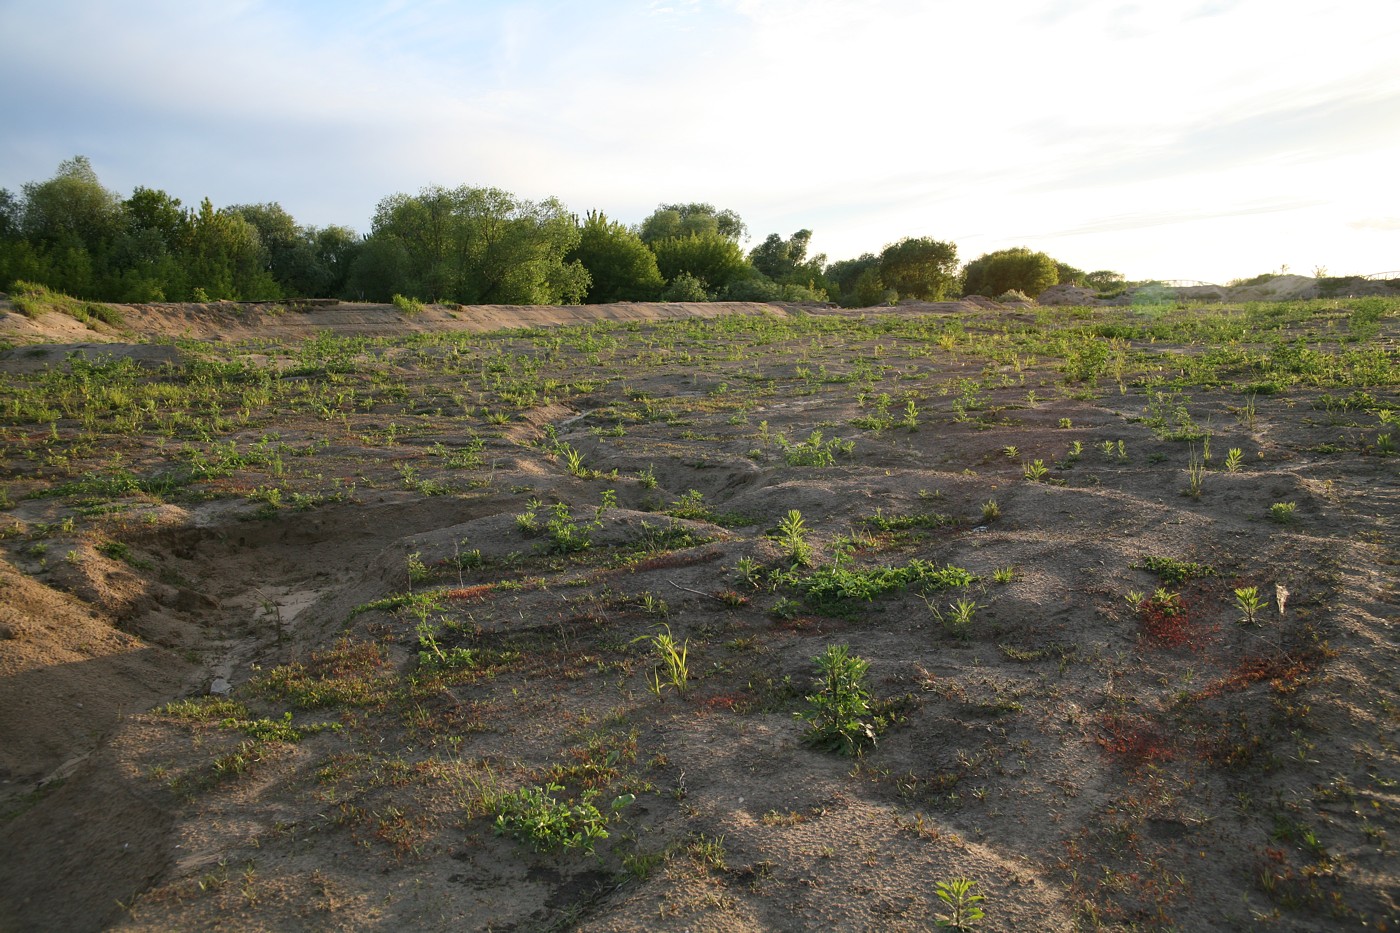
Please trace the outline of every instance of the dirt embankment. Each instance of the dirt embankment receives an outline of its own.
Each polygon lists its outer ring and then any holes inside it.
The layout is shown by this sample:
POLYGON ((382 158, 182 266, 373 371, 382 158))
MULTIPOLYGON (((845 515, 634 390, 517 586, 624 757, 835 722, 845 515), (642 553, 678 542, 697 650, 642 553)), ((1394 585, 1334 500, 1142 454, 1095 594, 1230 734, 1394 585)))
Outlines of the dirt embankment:
MULTIPOLYGON (((355 302, 322 302, 298 309, 295 304, 219 302, 118 305, 125 326, 117 328, 95 320, 85 323, 59 313, 47 313, 36 319, 21 315, 0 295, 0 340, 18 344, 49 343, 92 355, 92 345, 119 343, 133 339, 188 339, 208 341, 235 341, 248 339, 297 340, 323 332, 352 336, 390 336, 434 332, 486 332, 504 329, 586 325, 597 322, 639 322, 713 318, 731 315, 771 315, 783 317, 796 313, 854 315, 872 312, 922 314, 973 311, 987 302, 977 297, 965 301, 905 303, 894 309, 841 309, 836 306, 746 302, 680 302, 618 303, 599 305, 489 305, 461 306, 427 305, 421 312, 405 313, 393 305, 355 302)), ((159 346, 143 349, 141 358, 159 363, 159 346)), ((35 350, 26 354, 39 360, 35 350)))
MULTIPOLYGON (((582 325, 600 321, 646 321, 717 317, 725 315, 788 314, 789 305, 735 302, 677 303, 622 303, 603 305, 550 306, 485 305, 465 307, 429 305, 420 312, 408 314, 391 305, 353 302, 318 304, 299 311, 281 303, 201 303, 119 305, 127 330, 146 338, 183 338, 201 340, 239 340, 251 338, 298 339, 326 330, 344 335, 383 336, 442 331, 483 332, 507 328, 582 325)), ((51 313, 34 320, 19 314, 6 302, 0 302, 0 335, 15 342, 68 341, 102 342, 124 338, 120 330, 95 321, 90 326, 64 315, 51 313)))

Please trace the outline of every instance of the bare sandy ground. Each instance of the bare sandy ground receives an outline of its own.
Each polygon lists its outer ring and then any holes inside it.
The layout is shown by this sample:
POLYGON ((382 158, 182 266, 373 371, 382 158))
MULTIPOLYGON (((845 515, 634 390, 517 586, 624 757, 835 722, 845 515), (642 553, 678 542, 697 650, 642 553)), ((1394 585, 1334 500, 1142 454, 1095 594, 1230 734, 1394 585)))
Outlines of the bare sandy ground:
MULTIPOLYGON (((385 306, 343 305, 306 311, 173 305, 124 308, 125 330, 3 316, 0 367, 14 386, 66 367, 133 361, 151 382, 190 385, 177 368, 201 359, 273 366, 284 394, 230 381, 220 418, 181 428, 158 403, 145 433, 83 447, 81 417, 6 417, 0 630, 0 929, 928 930, 952 916, 937 883, 974 879, 989 929, 1393 929, 1397 927, 1396 534, 1400 479, 1377 439, 1400 404, 1394 385, 1366 387, 1367 402, 1309 387, 1249 396, 1228 385, 1189 388, 1178 401, 1214 444, 1199 495, 1185 495, 1189 447, 1148 424, 1150 396, 1131 384, 1070 382, 1054 357, 972 349, 977 336, 1037 324, 1037 312, 951 304, 862 313, 756 305, 625 305, 596 308, 431 308, 408 318, 385 306), (870 688, 892 720, 863 756, 842 758, 802 742, 816 654, 838 642, 870 661, 870 688), (810 568, 903 566, 913 559, 969 570, 973 586, 818 604, 764 573, 792 567, 775 527, 794 509, 806 520, 810 568), (626 798, 595 851, 540 852, 494 830, 492 803, 505 791, 553 783, 564 800, 626 798), (172 494, 138 488, 46 495, 61 478, 157 477, 230 444, 238 462, 172 494), (648 690, 661 624, 690 650, 686 690, 648 690), (823 465, 786 453, 816 432, 854 442, 823 465), (1180 593, 1181 616, 1164 620, 1126 598, 1162 587, 1180 593), (303 349, 322 334, 365 337, 349 361, 303 349), (286 715, 306 733, 297 741, 255 735, 246 722, 286 715), (1233 591, 1250 585, 1266 597, 1258 625, 1241 625, 1233 591), (434 335, 564 326, 464 345, 434 335), (472 663, 438 670, 424 651, 472 651, 472 663), (557 505, 588 547, 558 548, 557 505), (1173 583, 1149 565, 1154 556, 1197 567, 1173 583), (967 631, 945 624, 958 598, 976 605, 967 631), (794 324, 773 331, 723 323, 736 315, 794 324), (164 705, 184 697, 217 712, 202 719, 164 705), (1228 449, 1243 451, 1243 467, 1223 469, 1228 449), (885 393, 890 423, 871 422, 885 393)), ((1171 367, 1206 348, 1140 340, 1128 348, 1171 367)), ((1395 316, 1383 317, 1376 347, 1395 354, 1395 316)), ((1331 333, 1326 311, 1302 329, 1331 333)))

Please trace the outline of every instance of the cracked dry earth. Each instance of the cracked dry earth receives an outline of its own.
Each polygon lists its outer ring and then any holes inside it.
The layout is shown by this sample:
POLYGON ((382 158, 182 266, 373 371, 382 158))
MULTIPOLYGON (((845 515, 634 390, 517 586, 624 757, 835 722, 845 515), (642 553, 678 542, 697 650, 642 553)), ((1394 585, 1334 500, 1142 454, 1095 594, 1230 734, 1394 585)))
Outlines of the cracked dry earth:
POLYGON ((528 328, 463 331, 472 310, 434 310, 400 333, 392 309, 364 309, 352 330, 315 315, 241 316, 229 339, 159 337, 200 323, 201 309, 132 309, 127 334, 56 335, 3 352, 0 612, 0 930, 925 930, 959 919, 938 885, 970 879, 984 929, 1380 930, 1397 928, 1396 515, 1397 314, 1387 304, 1316 303, 1225 308, 997 309, 945 306, 850 313, 739 306, 705 321, 629 308, 626 321, 532 318, 528 328), (850 757, 806 742, 817 657, 834 644, 867 661, 871 741, 850 757), (532 823, 496 818, 531 787, 553 803, 532 823), (685 676, 670 680, 657 649, 663 634, 685 649, 685 676))

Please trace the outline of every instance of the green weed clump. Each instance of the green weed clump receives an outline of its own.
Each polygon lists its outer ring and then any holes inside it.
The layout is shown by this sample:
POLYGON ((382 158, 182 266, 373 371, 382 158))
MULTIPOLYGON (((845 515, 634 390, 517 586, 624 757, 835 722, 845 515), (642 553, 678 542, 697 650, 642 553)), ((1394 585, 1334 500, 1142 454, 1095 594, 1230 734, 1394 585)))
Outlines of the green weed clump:
MULTIPOLYGON (((502 794, 496 804, 496 832, 526 843, 538 851, 547 853, 576 848, 591 854, 597 840, 608 838, 607 819, 593 802, 598 797, 598 790, 585 790, 576 802, 570 803, 554 797, 564 789, 560 784, 548 783, 502 794)), ((612 809, 616 813, 632 801, 631 794, 613 800, 612 809)))
POLYGON ((830 467, 835 464, 837 454, 848 455, 854 450, 854 442, 837 438, 825 439, 821 430, 813 430, 806 441, 795 443, 787 442, 780 435, 778 443, 783 447, 785 462, 790 466, 830 467))
POLYGON ((1215 575, 1215 570, 1211 566, 1164 556, 1149 555, 1143 558, 1140 564, 1134 565, 1139 569, 1145 569, 1157 575, 1166 585, 1181 585, 1194 578, 1215 575))
POLYGON ((870 662, 851 654, 847 644, 829 645, 824 653, 814 658, 818 671, 816 682, 819 691, 806 698, 810 709, 795 714, 809 724, 805 740, 810 745, 846 755, 854 755, 876 742, 880 725, 884 725, 883 719, 873 715, 870 693, 865 683, 870 662))
POLYGON ((343 638, 328 650, 311 654, 305 662, 296 662, 272 669, 249 684, 254 692, 272 699, 284 700, 302 708, 319 708, 337 706, 373 706, 385 702, 395 679, 384 650, 379 644, 343 638))
POLYGON ((975 576, 967 570, 950 565, 943 567, 917 558, 902 566, 880 566, 862 569, 843 567, 822 567, 799 577, 794 581, 797 588, 803 591, 808 601, 817 603, 856 600, 870 600, 887 593, 912 587, 918 587, 925 592, 967 586, 975 581, 975 576))
POLYGON ((688 641, 678 643, 674 638, 668 625, 663 624, 660 628, 665 629, 654 634, 641 636, 633 641, 645 641, 651 645, 657 665, 648 678, 649 688, 659 699, 667 686, 672 687, 682 694, 686 692, 690 676, 688 664, 688 641))

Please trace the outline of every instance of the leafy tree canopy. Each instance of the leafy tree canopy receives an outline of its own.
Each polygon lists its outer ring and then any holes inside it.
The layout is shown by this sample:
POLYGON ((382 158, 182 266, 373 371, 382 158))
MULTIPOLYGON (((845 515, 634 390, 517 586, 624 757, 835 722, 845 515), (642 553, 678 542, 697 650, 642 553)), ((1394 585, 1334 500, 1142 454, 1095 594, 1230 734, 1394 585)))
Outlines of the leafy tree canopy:
POLYGON ((603 303, 621 301, 648 301, 657 299, 664 282, 658 268, 655 254, 645 245, 637 234, 619 222, 609 220, 602 212, 590 211, 581 227, 579 244, 570 252, 568 259, 579 261, 591 276, 591 285, 584 300, 588 303, 603 303))
POLYGON ((1120 273, 1108 270, 1098 270, 1084 274, 1081 282, 1087 287, 1095 288, 1101 291, 1108 291, 1120 288, 1126 287, 1127 283, 1125 277, 1120 273))
POLYGON ((716 232, 707 232, 667 238, 651 244, 661 273, 669 282, 682 273, 687 273, 702 281, 711 293, 717 293, 742 275, 749 267, 741 248, 732 240, 716 232))
POLYGON ((1059 282, 1059 270, 1056 261, 1043 252, 1035 252, 1023 246, 985 254, 968 263, 964 271, 963 294, 996 297, 1010 290, 1018 290, 1033 299, 1045 289, 1059 282))
POLYGON ((54 177, 44 182, 23 185, 24 199, 21 229, 26 238, 36 245, 82 247, 94 253, 102 250, 121 227, 121 197, 102 186, 86 156, 77 156, 61 163, 54 177))
POLYGON ((925 237, 908 237, 885 247, 880 256, 879 275, 883 285, 897 293, 898 297, 935 301, 941 300, 954 288, 957 277, 957 250, 954 244, 925 237))
POLYGON ((820 253, 808 260, 807 252, 812 234, 812 230, 805 229, 795 232, 787 241, 775 233, 769 235, 764 242, 750 251, 749 260, 753 267, 773 281, 780 284, 792 284, 813 285, 823 280, 826 256, 820 253))
POLYGON ((448 299, 464 303, 542 304, 581 302, 590 284, 588 272, 578 260, 566 261, 566 255, 578 245, 581 235, 577 223, 556 198, 533 203, 496 188, 459 187, 451 190, 432 185, 415 196, 399 194, 383 199, 376 210, 370 241, 388 240, 398 248, 374 249, 372 259, 384 273, 394 273, 392 278, 377 281, 378 301, 395 292, 430 300, 448 299))
POLYGON ((703 234, 716 234, 737 243, 747 236, 747 228, 738 214, 731 210, 717 210, 713 205, 706 203, 662 204, 640 224, 638 231, 642 241, 650 246, 661 240, 703 234))

